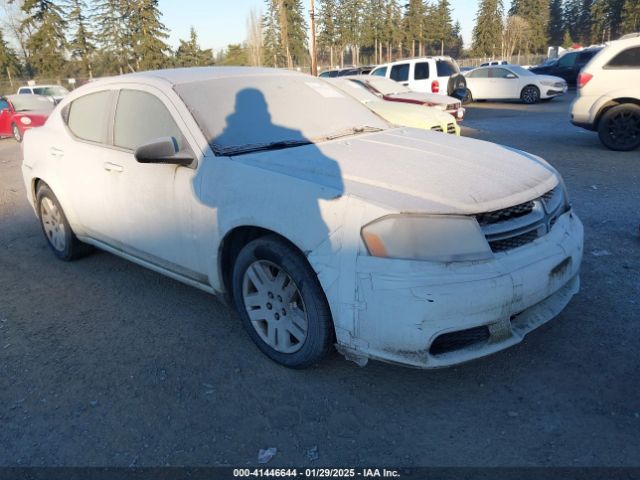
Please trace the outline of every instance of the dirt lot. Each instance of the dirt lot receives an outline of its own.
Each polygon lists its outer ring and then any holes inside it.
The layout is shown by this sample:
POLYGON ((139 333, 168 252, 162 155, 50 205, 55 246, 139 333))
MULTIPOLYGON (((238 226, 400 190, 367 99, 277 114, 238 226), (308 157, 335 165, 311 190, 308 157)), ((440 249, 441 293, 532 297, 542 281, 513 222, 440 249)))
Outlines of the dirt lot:
POLYGON ((582 290, 561 316, 528 336, 521 345, 481 361, 446 370, 422 371, 375 363, 361 369, 336 354, 319 366, 305 371, 290 371, 268 361, 247 338, 235 314, 211 296, 102 252, 76 263, 59 263, 50 252, 25 198, 20 169, 20 150, 13 140, 0 140, 0 465, 64 465, 68 466, 255 465, 259 448, 276 447, 279 451, 270 465, 326 465, 631 466, 640 464, 640 152, 614 153, 604 149, 593 134, 572 127, 568 121, 570 96, 537 106, 483 103, 469 107, 464 134, 521 148, 545 157, 563 173, 576 209, 587 227, 582 290), (310 463, 305 451, 317 445, 320 459, 310 463))

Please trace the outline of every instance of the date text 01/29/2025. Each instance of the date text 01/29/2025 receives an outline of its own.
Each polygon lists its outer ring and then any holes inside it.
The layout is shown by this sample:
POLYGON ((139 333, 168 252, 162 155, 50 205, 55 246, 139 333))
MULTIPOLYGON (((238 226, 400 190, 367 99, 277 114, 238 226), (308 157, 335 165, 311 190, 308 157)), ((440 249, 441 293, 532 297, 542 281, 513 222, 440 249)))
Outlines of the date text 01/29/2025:
POLYGON ((257 469, 233 469, 233 476, 237 478, 263 477, 268 478, 309 478, 313 479, 318 478, 401 478, 397 470, 372 468, 364 468, 360 469, 348 468, 308 468, 304 469, 284 468, 259 468, 257 469))

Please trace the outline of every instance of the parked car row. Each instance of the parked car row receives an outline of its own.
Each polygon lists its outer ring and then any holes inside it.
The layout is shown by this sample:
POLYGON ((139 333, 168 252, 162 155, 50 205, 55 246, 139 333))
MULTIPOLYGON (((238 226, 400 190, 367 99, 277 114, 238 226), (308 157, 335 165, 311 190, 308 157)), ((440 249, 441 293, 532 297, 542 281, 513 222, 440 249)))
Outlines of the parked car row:
POLYGON ((53 108, 53 104, 47 97, 40 95, 16 95, 0 97, 0 137, 6 137, 13 136, 18 142, 22 141, 25 132, 29 129, 43 125, 53 108))

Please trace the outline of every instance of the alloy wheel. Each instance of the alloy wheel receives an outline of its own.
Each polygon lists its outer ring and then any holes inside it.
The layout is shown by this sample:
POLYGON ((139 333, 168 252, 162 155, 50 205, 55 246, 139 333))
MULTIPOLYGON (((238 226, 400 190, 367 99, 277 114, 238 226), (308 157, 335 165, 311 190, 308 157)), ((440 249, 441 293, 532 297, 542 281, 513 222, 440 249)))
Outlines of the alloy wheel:
POLYGON ((61 214, 58 208, 52 200, 47 197, 43 197, 40 204, 40 212, 42 224, 46 235, 50 243, 57 251, 62 252, 65 250, 66 244, 66 237, 65 226, 62 220, 61 214))
POLYGON ((640 138, 640 114, 634 111, 622 110, 609 119, 608 126, 608 133, 613 144, 620 148, 625 149, 633 146, 637 144, 640 138))
POLYGON ((297 286, 289 274, 276 264, 266 260, 257 260, 250 265, 244 273, 242 293, 245 307, 250 320, 253 327, 263 341, 270 347, 279 352, 289 354, 297 352, 303 345, 307 337, 309 325, 309 321, 302 297, 297 286))

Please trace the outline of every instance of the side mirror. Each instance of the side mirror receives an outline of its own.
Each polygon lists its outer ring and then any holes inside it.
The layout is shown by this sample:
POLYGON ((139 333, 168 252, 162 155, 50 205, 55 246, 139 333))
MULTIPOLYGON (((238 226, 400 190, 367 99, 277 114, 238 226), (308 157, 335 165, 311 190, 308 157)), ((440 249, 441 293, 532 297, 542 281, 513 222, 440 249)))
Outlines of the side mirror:
POLYGON ((190 156, 186 154, 178 152, 177 142, 171 137, 163 137, 151 141, 140 146, 135 150, 134 155, 136 159, 139 163, 160 164, 172 164, 184 166, 191 165, 194 159, 190 156))

